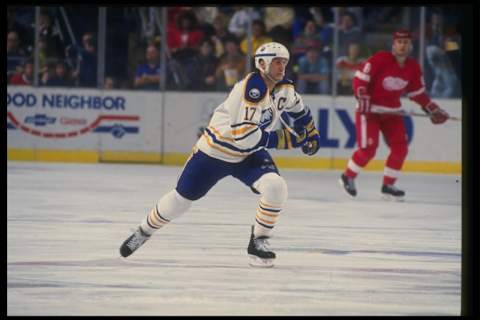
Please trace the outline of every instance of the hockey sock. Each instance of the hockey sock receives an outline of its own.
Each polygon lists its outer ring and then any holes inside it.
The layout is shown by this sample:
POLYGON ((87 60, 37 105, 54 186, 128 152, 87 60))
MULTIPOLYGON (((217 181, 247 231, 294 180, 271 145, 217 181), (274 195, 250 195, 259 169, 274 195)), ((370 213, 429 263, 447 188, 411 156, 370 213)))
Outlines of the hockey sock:
POLYGON ((255 237, 264 236, 270 237, 274 227, 278 220, 279 215, 288 196, 288 190, 284 179, 279 175, 275 173, 268 173, 265 174, 253 184, 253 187, 261 193, 261 197, 257 209, 257 213, 255 219, 254 228, 253 232, 255 237))
POLYGON ((386 166, 384 169, 383 185, 393 185, 396 181, 400 173, 400 170, 396 170, 388 167, 386 166))
POLYGON ((384 175, 383 184, 389 185, 393 185, 399 176, 405 159, 408 153, 408 148, 406 144, 400 143, 395 143, 390 146, 391 150, 389 155, 386 160, 384 171, 384 175))
POLYGON ((257 213, 255 218, 254 233, 255 237, 262 236, 269 236, 278 219, 281 209, 282 211, 282 206, 277 206, 269 204, 264 201, 260 198, 259 204, 257 208, 257 213))
POLYGON ((360 172, 363 168, 356 164, 352 156, 352 159, 349 160, 347 164, 347 167, 344 172, 344 175, 350 178, 356 178, 356 177, 360 172))
POLYGON ((192 201, 187 199, 183 197, 174 189, 162 197, 155 206, 143 220, 141 224, 141 227, 143 231, 150 235, 154 232, 168 223, 172 220, 180 217, 183 213, 187 211, 190 206, 192 201))
POLYGON ((166 224, 170 222, 170 221, 161 216, 158 212, 156 207, 152 209, 149 213, 144 219, 141 224, 141 227, 144 232, 150 235, 155 231, 162 227, 166 224))

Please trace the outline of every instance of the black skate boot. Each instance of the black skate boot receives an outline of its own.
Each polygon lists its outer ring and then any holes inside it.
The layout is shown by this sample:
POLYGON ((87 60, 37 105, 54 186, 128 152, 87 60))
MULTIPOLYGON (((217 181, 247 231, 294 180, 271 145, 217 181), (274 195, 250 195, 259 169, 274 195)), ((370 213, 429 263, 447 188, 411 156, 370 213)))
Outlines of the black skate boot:
POLYGON ((397 188, 393 185, 385 185, 385 183, 382 187, 381 192, 385 200, 389 200, 404 201, 405 192, 397 188))
POLYGON ((130 255, 136 250, 145 242, 150 238, 150 235, 146 234, 140 227, 138 227, 133 234, 124 241, 120 248, 120 252, 121 256, 126 257, 130 255))
POLYGON ((273 262, 276 257, 275 253, 268 249, 268 237, 263 236, 255 238, 253 232, 254 228, 252 225, 252 230, 250 240, 247 250, 250 261, 250 265, 253 267, 265 267, 263 268, 273 267, 273 262))
POLYGON ((343 174, 342 174, 339 180, 339 183, 343 188, 347 194, 353 197, 354 197, 357 195, 357 191, 355 187, 354 180, 353 178, 350 178, 343 174))

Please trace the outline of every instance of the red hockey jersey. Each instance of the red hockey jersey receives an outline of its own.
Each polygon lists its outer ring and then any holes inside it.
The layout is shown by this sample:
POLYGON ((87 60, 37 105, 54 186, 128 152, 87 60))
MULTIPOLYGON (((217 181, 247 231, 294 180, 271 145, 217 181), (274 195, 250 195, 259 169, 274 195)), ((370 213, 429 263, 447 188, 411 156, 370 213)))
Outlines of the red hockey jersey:
POLYGON ((352 83, 354 92, 356 94, 359 87, 367 87, 367 92, 371 97, 372 108, 384 107, 389 108, 400 108, 400 98, 404 93, 412 100, 423 106, 427 105, 431 101, 426 92, 426 90, 421 69, 418 63, 413 58, 408 57, 403 66, 399 65, 394 55, 390 52, 384 51, 380 51, 372 56, 364 62, 356 72, 352 83))

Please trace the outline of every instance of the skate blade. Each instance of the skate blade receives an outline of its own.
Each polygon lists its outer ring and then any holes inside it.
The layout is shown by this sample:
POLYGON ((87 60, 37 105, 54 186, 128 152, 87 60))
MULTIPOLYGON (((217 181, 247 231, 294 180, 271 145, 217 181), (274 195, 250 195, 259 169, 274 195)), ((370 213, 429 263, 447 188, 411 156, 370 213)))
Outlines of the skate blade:
POLYGON ((248 255, 249 257, 249 264, 251 267, 262 268, 270 268, 274 266, 274 259, 263 259, 253 255, 248 255))
POLYGON ((354 199, 355 197, 355 196, 350 194, 345 188, 344 184, 341 178, 338 181, 339 184, 344 192, 345 193, 351 198, 354 199))
POLYGON ((382 194, 382 199, 387 201, 394 202, 403 202, 405 201, 405 197, 403 196, 398 196, 398 197, 387 194, 382 194))

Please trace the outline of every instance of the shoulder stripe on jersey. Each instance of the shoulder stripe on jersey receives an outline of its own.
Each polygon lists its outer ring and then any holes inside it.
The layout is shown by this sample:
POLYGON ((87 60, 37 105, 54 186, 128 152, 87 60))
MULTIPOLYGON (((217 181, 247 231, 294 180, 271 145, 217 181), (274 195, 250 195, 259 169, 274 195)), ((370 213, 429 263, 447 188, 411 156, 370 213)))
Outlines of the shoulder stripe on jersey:
POLYGON ((258 130, 259 130, 259 127, 256 127, 256 128, 245 135, 241 137, 235 138, 234 139, 235 141, 239 141, 244 139, 246 138, 258 130))
POLYGON ((407 93, 407 97, 411 98, 412 97, 422 94, 425 90, 425 87, 421 87, 420 89, 409 93, 407 93))
POLYGON ((369 82, 370 80, 370 75, 368 75, 358 70, 355 73, 355 77, 356 77, 364 81, 369 82))

